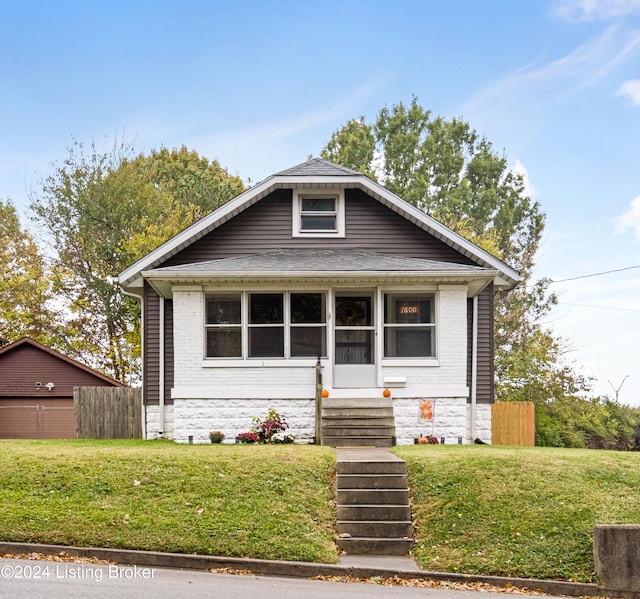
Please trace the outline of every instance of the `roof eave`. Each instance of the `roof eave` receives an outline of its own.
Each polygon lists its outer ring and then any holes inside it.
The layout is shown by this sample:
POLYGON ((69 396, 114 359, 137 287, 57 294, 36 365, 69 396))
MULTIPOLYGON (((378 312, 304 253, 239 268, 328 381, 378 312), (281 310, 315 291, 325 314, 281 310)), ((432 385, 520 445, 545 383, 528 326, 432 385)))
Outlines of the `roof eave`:
POLYGON ((294 271, 277 271, 266 273, 259 271, 251 272, 193 273, 163 273, 146 271, 141 274, 161 296, 169 298, 173 297, 173 287, 183 285, 224 285, 305 284, 321 285, 368 284, 432 284, 467 285, 469 298, 476 295, 497 278, 497 272, 488 269, 482 272, 469 272, 433 271, 427 272, 407 271, 403 272, 393 271, 310 271, 306 272, 294 271))

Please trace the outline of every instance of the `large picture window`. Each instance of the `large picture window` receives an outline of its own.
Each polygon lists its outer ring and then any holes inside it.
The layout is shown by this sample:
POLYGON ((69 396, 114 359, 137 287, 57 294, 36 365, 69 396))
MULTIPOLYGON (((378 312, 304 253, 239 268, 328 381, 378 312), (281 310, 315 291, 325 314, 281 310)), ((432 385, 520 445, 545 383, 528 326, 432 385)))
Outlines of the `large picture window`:
POLYGON ((432 294, 386 293, 384 297, 384 351, 385 357, 392 358, 400 357, 404 358, 435 357, 435 337, 436 333, 435 320, 435 300, 432 294))
POLYGON ((326 294, 320 293, 287 292, 283 293, 252 293, 206 294, 206 358, 286 358, 326 356, 326 294))

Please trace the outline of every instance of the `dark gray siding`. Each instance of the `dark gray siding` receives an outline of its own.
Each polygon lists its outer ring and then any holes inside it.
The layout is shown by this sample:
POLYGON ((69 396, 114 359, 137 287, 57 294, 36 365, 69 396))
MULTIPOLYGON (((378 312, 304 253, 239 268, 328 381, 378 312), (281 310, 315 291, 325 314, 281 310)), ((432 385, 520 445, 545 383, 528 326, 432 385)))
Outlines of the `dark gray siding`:
POLYGON ((171 258, 163 266, 170 266, 207 260, 233 257, 282 249, 301 248, 349 248, 367 249, 389 254, 423 258, 468 264, 473 264, 468 259, 359 190, 346 190, 346 238, 322 239, 296 238, 292 237, 292 192, 288 190, 278 190, 171 258))
MULTIPOLYGON (((493 375, 494 355, 493 324, 493 284, 482 291, 478 297, 478 361, 476 402, 481 403, 492 403, 494 396, 494 379, 493 375)), ((468 299, 468 361, 467 376, 469 388, 471 386, 473 315, 473 299, 468 299)))
POLYGON ((168 299, 165 302, 165 377, 164 382, 165 404, 172 404, 173 400, 171 396, 171 390, 174 385, 174 352, 173 329, 173 301, 168 299))
MULTIPOLYGON (((144 404, 159 405, 160 339, 159 331, 160 313, 160 299, 158 294, 145 282, 144 299, 145 327, 144 332, 144 359, 143 396, 144 404)), ((173 305, 171 300, 165 300, 165 333, 164 337, 165 347, 165 363, 164 398, 165 404, 174 403, 170 393, 174 383, 174 371, 173 314, 173 305)))
POLYGON ((144 289, 144 336, 143 340, 144 352, 143 377, 143 400, 145 404, 158 405, 159 401, 159 394, 158 390, 159 384, 159 309, 160 302, 157 293, 145 282, 144 289))

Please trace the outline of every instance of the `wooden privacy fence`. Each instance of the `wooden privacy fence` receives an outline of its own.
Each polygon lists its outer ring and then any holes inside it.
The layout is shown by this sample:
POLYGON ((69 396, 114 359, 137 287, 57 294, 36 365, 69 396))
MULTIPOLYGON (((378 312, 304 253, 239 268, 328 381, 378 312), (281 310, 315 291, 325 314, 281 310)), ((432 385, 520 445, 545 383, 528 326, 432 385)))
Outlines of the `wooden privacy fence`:
POLYGON ((535 443, 535 408, 533 402, 497 402, 492 405, 492 437, 491 444, 496 445, 519 446, 528 446, 533 447, 535 443))
POLYGON ((141 388, 115 387, 74 387, 74 405, 76 412, 78 438, 114 439, 125 438, 142 438, 142 392, 141 388))

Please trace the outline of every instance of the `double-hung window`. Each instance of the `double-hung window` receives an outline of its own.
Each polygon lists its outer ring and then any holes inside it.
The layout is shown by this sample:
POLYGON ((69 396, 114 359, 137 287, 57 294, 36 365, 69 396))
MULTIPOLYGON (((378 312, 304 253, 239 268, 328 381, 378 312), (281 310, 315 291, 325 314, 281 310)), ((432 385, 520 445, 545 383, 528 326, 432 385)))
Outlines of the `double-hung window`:
POLYGON ((288 294, 290 299, 290 357, 311 357, 326 356, 326 297, 324 293, 292 293, 288 294))
POLYGON ((287 292, 282 293, 244 292, 246 293, 206 294, 206 358, 288 358, 325 356, 327 331, 326 320, 326 294, 320 293, 287 292))
POLYGON ((293 235, 299 237, 344 237, 344 192, 338 189, 337 191, 317 192, 294 191, 293 208, 293 235))
POLYGON ((237 358, 242 357, 242 305, 240 292, 230 294, 207 294, 206 299, 206 356, 218 358, 237 358))
POLYGON ((284 357, 284 310, 283 295, 279 293, 251 293, 249 297, 249 304, 248 343, 249 349, 248 356, 252 358, 259 357, 284 357))
POLYGON ((435 308, 435 298, 433 294, 399 293, 385 293, 384 298, 384 356, 390 358, 404 358, 435 357, 436 339, 435 308))

